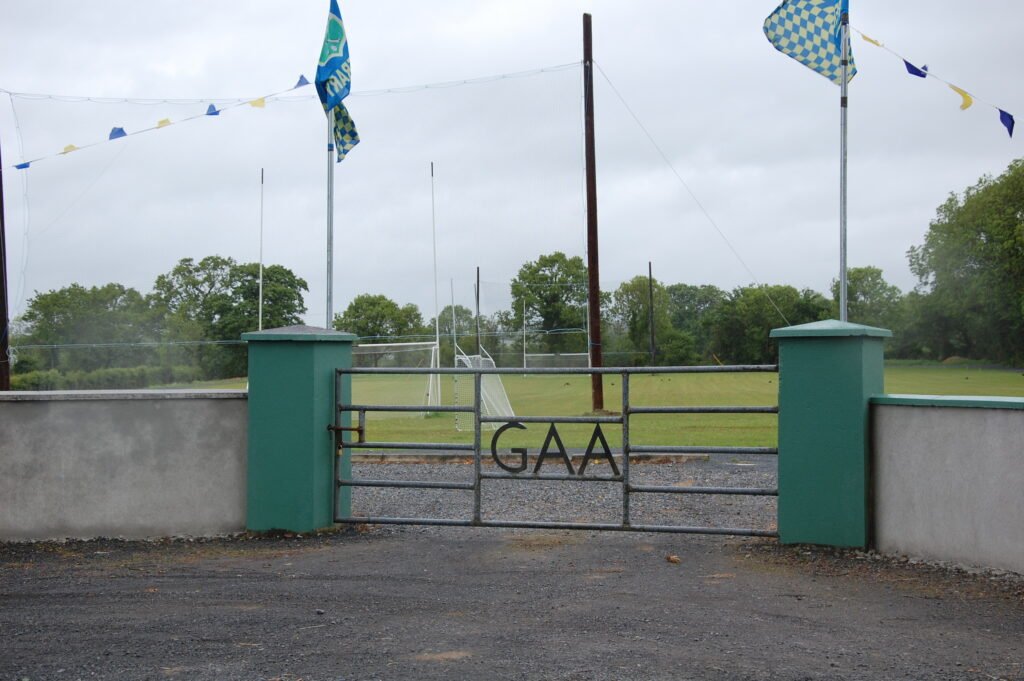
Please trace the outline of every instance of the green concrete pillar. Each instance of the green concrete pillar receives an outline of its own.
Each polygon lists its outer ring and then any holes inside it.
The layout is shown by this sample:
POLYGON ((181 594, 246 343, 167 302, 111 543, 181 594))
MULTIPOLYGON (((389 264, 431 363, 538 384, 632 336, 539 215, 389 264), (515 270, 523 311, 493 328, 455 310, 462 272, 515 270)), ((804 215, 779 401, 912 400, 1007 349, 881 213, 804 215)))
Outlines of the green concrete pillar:
POLYGON ((883 339, 892 335, 889 330, 830 320, 772 330, 771 336, 779 341, 779 400, 778 529, 782 543, 805 543, 850 547, 867 547, 869 540, 869 397, 883 393, 883 339))
MULTIPOLYGON (((356 335, 302 325, 242 334, 242 339, 248 342, 249 392, 247 499, 247 529, 257 531, 276 529, 304 532, 331 526, 334 520, 334 436, 327 428, 334 423, 335 387, 335 369, 351 367, 351 349, 356 335)), ((350 496, 343 495, 338 499, 339 513, 350 515, 350 496)), ((338 460, 342 474, 349 478, 350 460, 338 460)))

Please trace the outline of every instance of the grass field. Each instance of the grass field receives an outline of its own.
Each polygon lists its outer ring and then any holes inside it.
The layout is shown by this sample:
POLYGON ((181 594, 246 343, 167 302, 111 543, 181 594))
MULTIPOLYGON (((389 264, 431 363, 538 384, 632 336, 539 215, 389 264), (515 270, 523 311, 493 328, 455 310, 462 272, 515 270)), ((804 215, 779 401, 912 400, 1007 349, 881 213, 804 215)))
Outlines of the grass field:
MULTIPOLYGON (((633 375, 630 390, 632 405, 733 405, 756 406, 777 404, 777 374, 752 373, 742 374, 633 375)), ((774 446, 777 438, 776 415, 723 415, 644 415, 631 418, 631 443, 642 445, 774 446)), ((1024 396, 1024 375, 1020 371, 974 367, 969 365, 893 365, 885 367, 885 391, 889 393, 958 395, 1024 396)), ((587 376, 508 376, 501 377, 516 415, 580 416, 590 411, 590 382, 587 376)), ((371 441, 472 443, 471 425, 457 432, 453 415, 442 414, 425 417, 369 414, 366 438, 371 441)), ((353 386, 353 402, 365 404, 417 404, 422 398, 426 377, 356 376, 353 386)), ((510 431, 501 437, 501 447, 525 446, 535 451, 542 445, 547 427, 536 423, 524 431, 510 431)), ((557 428, 567 448, 586 447, 593 426, 568 424, 557 428)), ((615 412, 621 409, 621 377, 605 376, 605 409, 615 412)), ((197 388, 245 388, 242 378, 188 385, 197 388)), ((454 404, 456 391, 452 376, 443 376, 442 403, 454 404)), ((459 403, 471 405, 472 381, 462 377, 459 403)), ((622 440, 619 426, 602 427, 613 448, 622 440)), ((484 447, 489 445, 490 435, 484 434, 484 447)))

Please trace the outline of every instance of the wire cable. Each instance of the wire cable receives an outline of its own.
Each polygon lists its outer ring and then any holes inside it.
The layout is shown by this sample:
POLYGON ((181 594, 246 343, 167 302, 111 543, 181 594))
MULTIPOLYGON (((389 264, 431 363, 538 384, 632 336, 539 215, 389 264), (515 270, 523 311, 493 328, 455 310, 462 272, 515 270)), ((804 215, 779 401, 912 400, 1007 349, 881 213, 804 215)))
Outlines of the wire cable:
MULTIPOLYGON (((652 135, 636 114, 599 64, 595 63, 595 65, 616 96, 645 135, 665 163, 707 220, 749 275, 755 284, 763 286, 754 273, 693 191, 685 181, 652 135)), ((791 325, 789 321, 767 291, 764 291, 770 303, 786 324, 791 325)))

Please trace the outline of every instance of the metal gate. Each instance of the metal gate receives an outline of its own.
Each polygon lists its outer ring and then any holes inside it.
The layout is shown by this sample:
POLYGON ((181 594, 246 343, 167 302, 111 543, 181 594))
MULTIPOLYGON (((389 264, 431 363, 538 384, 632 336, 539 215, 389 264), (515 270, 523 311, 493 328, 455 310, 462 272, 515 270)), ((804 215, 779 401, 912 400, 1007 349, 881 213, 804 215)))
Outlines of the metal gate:
MULTIPOLYGON (((671 525, 633 524, 630 519, 630 498, 637 494, 678 494, 778 496, 778 488, 690 487, 637 485, 630 482, 630 455, 727 454, 777 455, 776 447, 673 446, 632 444, 630 437, 630 417, 642 414, 778 414, 778 406, 632 406, 630 402, 630 377, 637 374, 691 374, 757 372, 777 372, 777 365, 605 368, 499 368, 495 369, 445 368, 363 368, 337 369, 335 387, 336 404, 334 431, 337 456, 344 456, 347 450, 373 449, 465 452, 472 457, 473 477, 471 481, 427 481, 342 478, 336 465, 335 489, 361 487, 431 489, 469 491, 473 493, 472 518, 435 518, 352 516, 335 517, 336 523, 425 525, 680 533, 778 537, 777 532, 762 529, 671 525), (481 378, 487 374, 512 375, 613 375, 621 378, 622 409, 619 415, 581 416, 530 416, 494 417, 481 414, 481 378), (587 523, 484 519, 481 507, 481 484, 483 480, 535 480, 621 484, 622 508, 620 523, 587 523), (529 473, 525 450, 515 450, 522 455, 521 465, 509 466, 500 460, 493 445, 499 435, 508 428, 521 428, 526 424, 572 424, 594 424, 595 432, 577 474, 539 473, 540 465, 529 473), (350 381, 343 380, 346 376, 371 374, 440 375, 466 376, 474 382, 473 406, 432 406, 352 404, 350 381), (367 412, 423 412, 471 414, 473 419, 473 443, 401 442, 367 441, 366 420, 367 412), (492 437, 492 459, 501 471, 483 471, 481 425, 502 424, 492 437), (602 424, 621 425, 620 470, 600 428, 602 424), (587 475, 584 470, 591 459, 603 458, 611 463, 612 475, 587 475), (343 426, 344 413, 357 413, 356 426, 343 426), (600 452, 594 450, 599 439, 604 444, 600 452)), ((549 454, 549 459, 567 456, 559 438, 560 456, 549 454)))

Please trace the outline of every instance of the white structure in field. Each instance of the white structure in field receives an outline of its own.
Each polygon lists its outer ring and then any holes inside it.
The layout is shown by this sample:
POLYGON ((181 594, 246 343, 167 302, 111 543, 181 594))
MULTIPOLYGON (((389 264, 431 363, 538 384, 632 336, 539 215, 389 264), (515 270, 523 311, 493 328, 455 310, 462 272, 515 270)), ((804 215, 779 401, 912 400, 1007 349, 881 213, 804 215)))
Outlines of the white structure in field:
MULTIPOLYGON (((439 345, 436 341, 424 342, 392 343, 378 343, 353 346, 353 367, 399 368, 439 368, 439 345)), ((423 398, 421 404, 425 406, 438 406, 441 402, 440 374, 429 374, 424 376, 423 398)))
POLYGON ((523 364, 524 368, 588 368, 590 364, 589 354, 585 352, 567 352, 565 353, 524 353, 523 358, 523 364))
MULTIPOLYGON (((480 406, 481 416, 504 417, 511 417, 515 416, 500 376, 495 374, 483 374, 481 378, 481 387, 480 406)), ((481 345, 480 354, 468 355, 456 344, 455 360, 458 367, 495 369, 495 361, 481 345)), ((466 424, 464 414, 456 414, 456 427, 459 431, 472 429, 472 423, 466 424)), ((455 405, 461 404, 460 397, 460 378, 465 381, 466 377, 455 376, 455 405)), ((491 423, 484 426, 493 429, 497 428, 499 424, 491 423)), ((472 384, 468 388, 470 400, 472 396, 472 384)))

